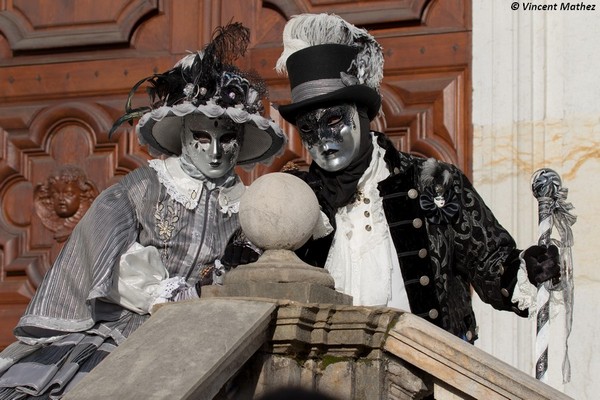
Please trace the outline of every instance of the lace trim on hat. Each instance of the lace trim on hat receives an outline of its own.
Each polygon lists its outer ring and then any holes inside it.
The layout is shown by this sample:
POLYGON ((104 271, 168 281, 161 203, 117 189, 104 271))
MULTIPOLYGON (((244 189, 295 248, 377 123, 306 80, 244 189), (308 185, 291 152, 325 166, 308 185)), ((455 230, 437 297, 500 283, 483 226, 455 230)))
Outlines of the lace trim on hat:
MULTIPOLYGON (((276 153, 257 162, 259 162, 266 165, 270 165, 275 158, 281 155, 285 151, 287 138, 280 126, 271 119, 266 118, 259 114, 254 113, 250 113, 242 108, 230 107, 225 108, 209 100, 207 103, 196 106, 189 102, 186 102, 172 106, 162 106, 144 114, 140 119, 136 127, 136 131, 140 145, 147 145, 155 152, 152 155, 158 156, 162 154, 147 143, 140 132, 150 120, 160 121, 167 117, 173 116, 182 117, 194 113, 201 113, 210 118, 216 118, 224 115, 231 119, 235 123, 240 124, 253 123, 259 130, 272 132, 278 137, 283 139, 283 143, 276 153)), ((251 162, 241 167, 247 168, 251 168, 256 162, 251 162)))

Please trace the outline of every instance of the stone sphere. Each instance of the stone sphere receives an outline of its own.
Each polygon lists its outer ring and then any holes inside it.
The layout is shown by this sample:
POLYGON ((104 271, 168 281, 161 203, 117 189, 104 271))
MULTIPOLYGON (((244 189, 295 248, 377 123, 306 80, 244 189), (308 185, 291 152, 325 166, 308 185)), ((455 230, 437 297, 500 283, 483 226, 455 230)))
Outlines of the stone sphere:
POLYGON ((264 175, 253 182, 247 189, 240 202, 239 215, 241 227, 250 241, 263 250, 295 250, 302 246, 311 236, 319 218, 320 210, 317 199, 311 188, 301 179, 291 174, 278 172, 264 175))

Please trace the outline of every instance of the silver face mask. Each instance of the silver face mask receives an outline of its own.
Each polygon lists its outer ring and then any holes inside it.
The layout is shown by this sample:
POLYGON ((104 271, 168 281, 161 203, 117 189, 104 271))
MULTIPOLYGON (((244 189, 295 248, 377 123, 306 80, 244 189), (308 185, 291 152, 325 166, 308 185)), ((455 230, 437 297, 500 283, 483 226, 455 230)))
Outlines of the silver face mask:
POLYGON ((210 179, 215 179, 223 177, 235 167, 240 150, 242 139, 242 126, 225 117, 210 118, 200 114, 190 114, 184 118, 184 130, 182 134, 182 154, 205 176, 210 179))
POLYGON ((296 125, 299 131, 303 143, 318 166, 327 171, 333 172, 342 170, 352 162, 359 152, 361 131, 356 105, 344 104, 330 107, 321 108, 304 113, 297 118, 296 125))

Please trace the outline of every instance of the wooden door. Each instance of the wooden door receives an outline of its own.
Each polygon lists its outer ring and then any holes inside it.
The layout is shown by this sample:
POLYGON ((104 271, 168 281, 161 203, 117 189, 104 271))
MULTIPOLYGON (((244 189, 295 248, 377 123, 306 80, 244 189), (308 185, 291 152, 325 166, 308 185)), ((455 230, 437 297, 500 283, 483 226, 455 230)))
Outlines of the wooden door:
MULTIPOLYGON (((233 20, 242 22, 251 29, 252 45, 247 55, 239 64, 245 68, 253 68, 267 80, 272 102, 283 103, 289 102, 289 87, 286 81, 276 75, 273 67, 281 51, 281 33, 286 20, 292 15, 304 12, 332 12, 359 26, 367 28, 383 44, 385 55, 385 76, 382 88, 384 115, 373 122, 373 128, 388 134, 400 149, 420 155, 436 157, 457 164, 470 176, 472 151, 471 106, 471 5, 469 0, 140 0, 109 0, 101 2, 90 0, 6 0, 0 6, 0 349, 13 342, 12 330, 72 229, 97 194, 133 169, 144 164, 149 156, 138 144, 132 128, 127 126, 111 141, 107 135, 113 121, 122 114, 129 89, 141 78, 168 69, 188 51, 195 51, 209 41, 214 28, 233 20), (54 207, 48 189, 53 183, 77 182, 72 206, 54 207)), ((285 153, 270 166, 261 166, 250 172, 238 171, 246 183, 267 172, 279 170, 289 160, 306 167, 310 159, 293 128, 271 108, 270 116, 283 126, 290 139, 285 153)))

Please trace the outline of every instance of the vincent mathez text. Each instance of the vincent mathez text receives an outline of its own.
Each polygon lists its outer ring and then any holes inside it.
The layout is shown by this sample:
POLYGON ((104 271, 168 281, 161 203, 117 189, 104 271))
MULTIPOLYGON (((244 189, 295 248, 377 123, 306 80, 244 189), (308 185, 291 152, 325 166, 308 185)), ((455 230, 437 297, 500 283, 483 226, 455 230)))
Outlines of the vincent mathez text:
POLYGON ((536 4, 528 2, 522 5, 524 11, 595 11, 596 4, 587 4, 583 2, 577 3, 565 2, 550 4, 536 4))

